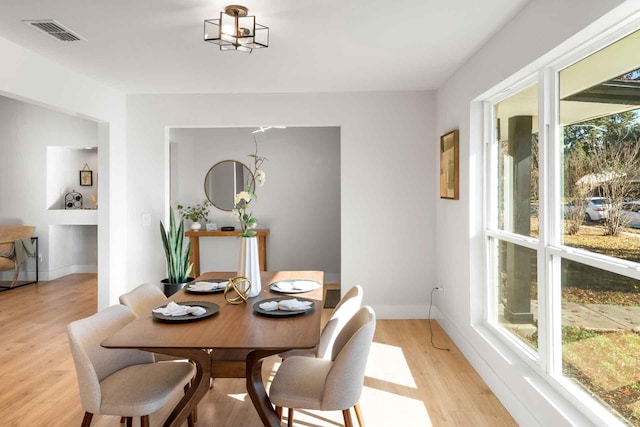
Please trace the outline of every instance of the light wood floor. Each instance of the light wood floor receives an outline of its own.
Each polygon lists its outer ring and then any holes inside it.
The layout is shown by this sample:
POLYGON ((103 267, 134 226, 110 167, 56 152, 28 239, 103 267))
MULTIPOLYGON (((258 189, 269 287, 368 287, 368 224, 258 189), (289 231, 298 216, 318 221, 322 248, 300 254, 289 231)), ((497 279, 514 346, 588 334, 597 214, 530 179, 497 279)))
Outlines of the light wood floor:
MULTIPOLYGON (((91 274, 75 274, 53 281, 31 285, 0 293, 0 426, 80 426, 83 413, 80 403, 75 372, 67 341, 66 326, 71 321, 91 315, 96 309, 96 277, 91 274)), ((433 322, 434 340, 438 346, 449 347, 451 351, 433 349, 430 343, 429 327, 426 320, 379 320, 369 360, 361 405, 367 427, 416 426, 516 426, 514 421, 437 324, 433 322)), ((244 380, 217 379, 213 390, 204 397, 198 408, 200 426, 260 427, 260 422, 246 393, 244 380)), ((340 412, 326 412, 298 411, 295 427, 333 427, 343 425, 340 412)), ((119 417, 95 416, 92 427, 119 426, 119 417)), ((266 381, 272 377, 279 363, 275 356, 264 363, 263 373, 266 381)), ((151 425, 159 426, 170 409, 169 405, 151 416, 151 425)))

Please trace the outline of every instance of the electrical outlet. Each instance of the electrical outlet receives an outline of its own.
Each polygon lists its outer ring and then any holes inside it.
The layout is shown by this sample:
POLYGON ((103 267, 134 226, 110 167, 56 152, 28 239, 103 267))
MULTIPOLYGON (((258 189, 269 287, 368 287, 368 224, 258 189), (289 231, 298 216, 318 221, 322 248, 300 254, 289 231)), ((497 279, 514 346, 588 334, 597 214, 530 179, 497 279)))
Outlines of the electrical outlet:
POLYGON ((40 264, 43 262, 43 256, 42 254, 38 254, 38 260, 40 264))

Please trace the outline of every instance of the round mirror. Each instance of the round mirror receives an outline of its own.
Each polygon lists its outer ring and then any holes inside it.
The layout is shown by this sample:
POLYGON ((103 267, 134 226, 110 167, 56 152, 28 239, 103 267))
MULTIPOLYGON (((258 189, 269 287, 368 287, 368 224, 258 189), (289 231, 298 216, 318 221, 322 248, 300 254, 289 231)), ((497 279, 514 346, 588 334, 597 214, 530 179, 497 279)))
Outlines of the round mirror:
POLYGON ((224 160, 211 167, 206 176, 204 183, 205 193, 209 201, 217 208, 226 211, 231 211, 234 207, 235 195, 245 189, 247 185, 252 182, 253 176, 249 168, 241 162, 230 160, 224 160))

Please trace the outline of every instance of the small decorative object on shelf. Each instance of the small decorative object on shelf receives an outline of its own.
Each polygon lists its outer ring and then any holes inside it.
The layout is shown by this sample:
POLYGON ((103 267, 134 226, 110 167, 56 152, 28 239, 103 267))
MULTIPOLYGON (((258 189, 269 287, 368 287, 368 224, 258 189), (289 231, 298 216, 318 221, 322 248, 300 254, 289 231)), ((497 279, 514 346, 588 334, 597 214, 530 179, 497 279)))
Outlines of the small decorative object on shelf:
POLYGON ((92 172, 89 168, 88 164, 85 164, 84 168, 80 171, 80 185, 83 186, 91 186, 93 185, 92 180, 92 172))
POLYGON ((83 195, 73 190, 66 194, 64 204, 65 202, 65 209, 83 209, 83 195))
POLYGON ((241 304, 246 302, 249 297, 249 293, 252 285, 250 280, 247 278, 242 276, 238 276, 230 279, 228 284, 224 291, 224 296, 226 301, 231 304, 241 304))

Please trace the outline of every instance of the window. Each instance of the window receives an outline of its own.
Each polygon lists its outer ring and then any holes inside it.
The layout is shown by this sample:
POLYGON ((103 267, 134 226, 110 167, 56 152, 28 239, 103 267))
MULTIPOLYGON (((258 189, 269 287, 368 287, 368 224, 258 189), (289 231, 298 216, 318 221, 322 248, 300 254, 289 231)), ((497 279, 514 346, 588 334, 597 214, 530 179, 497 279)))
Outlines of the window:
POLYGON ((495 104, 495 134, 496 142, 491 157, 495 165, 495 178, 497 182, 496 207, 492 221, 501 232, 492 242, 495 257, 492 261, 495 278, 493 291, 495 304, 491 320, 499 324, 516 338, 533 349, 537 349, 537 331, 535 325, 537 317, 537 256, 535 243, 538 232, 538 212, 537 115, 531 114, 538 111, 537 85, 534 84, 504 100, 495 104))
POLYGON ((486 158, 488 216, 486 222, 489 308, 487 322, 556 386, 564 387, 581 399, 589 395, 625 423, 640 427, 640 31, 636 31, 572 64, 556 69, 543 70, 502 97, 491 100, 491 141, 486 158), (539 106, 543 106, 544 117, 549 117, 548 123, 538 122, 539 106))

